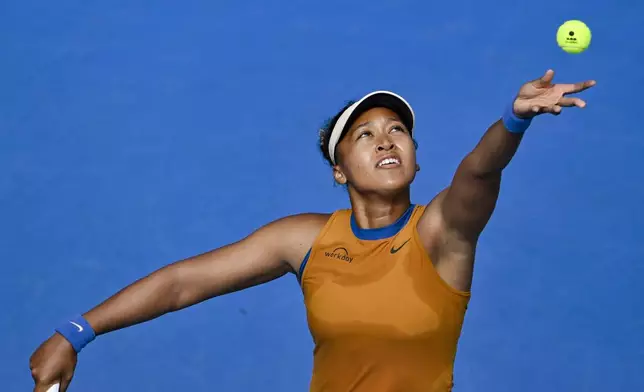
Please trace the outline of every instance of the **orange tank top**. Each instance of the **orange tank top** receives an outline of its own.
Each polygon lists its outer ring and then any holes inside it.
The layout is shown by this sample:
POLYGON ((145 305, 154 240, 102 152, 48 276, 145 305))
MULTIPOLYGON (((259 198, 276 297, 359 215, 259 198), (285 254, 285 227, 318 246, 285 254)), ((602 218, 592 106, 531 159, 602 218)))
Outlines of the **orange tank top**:
POLYGON ((334 212, 312 246, 299 271, 309 327, 315 344, 312 376, 310 392, 446 392, 452 389, 454 359, 464 317, 469 299, 469 293, 456 290, 441 279, 434 267, 420 240, 416 225, 426 207, 412 205, 393 225, 376 229, 360 229, 353 218, 351 210, 341 210, 334 212))

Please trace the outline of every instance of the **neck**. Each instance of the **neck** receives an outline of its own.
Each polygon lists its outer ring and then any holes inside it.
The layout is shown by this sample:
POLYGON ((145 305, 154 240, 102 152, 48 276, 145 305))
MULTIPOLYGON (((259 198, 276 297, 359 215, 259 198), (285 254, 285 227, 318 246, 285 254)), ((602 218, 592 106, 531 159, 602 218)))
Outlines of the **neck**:
POLYGON ((368 195, 361 194, 349 187, 349 195, 352 206, 353 215, 358 226, 363 229, 371 229, 384 227, 392 224, 405 213, 405 212, 411 205, 409 188, 392 196, 385 196, 372 194, 368 195))

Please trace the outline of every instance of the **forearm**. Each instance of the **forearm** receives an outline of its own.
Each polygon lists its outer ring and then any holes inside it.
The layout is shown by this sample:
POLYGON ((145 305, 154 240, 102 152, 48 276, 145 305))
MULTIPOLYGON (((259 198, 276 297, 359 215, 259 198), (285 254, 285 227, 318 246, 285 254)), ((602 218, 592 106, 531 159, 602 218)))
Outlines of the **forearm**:
POLYGON ((84 316, 92 327, 97 336, 115 330, 123 328, 150 320, 172 311, 179 310, 177 305, 179 293, 175 277, 177 273, 176 265, 171 265, 160 269, 126 287, 99 305, 87 312, 84 316))
POLYGON ((461 169, 466 170, 471 175, 481 179, 489 178, 494 181, 493 177, 500 176, 501 172, 510 162, 516 153, 522 139, 524 133, 517 133, 509 132, 505 127, 501 119, 490 126, 476 146, 463 162, 461 169))
POLYGON ((489 220, 494 210, 500 189, 502 171, 509 163, 517 151, 522 138, 523 132, 509 132, 503 120, 499 120, 489 127, 473 150, 463 159, 456 172, 442 204, 443 216, 448 228, 469 240, 477 238, 489 220))

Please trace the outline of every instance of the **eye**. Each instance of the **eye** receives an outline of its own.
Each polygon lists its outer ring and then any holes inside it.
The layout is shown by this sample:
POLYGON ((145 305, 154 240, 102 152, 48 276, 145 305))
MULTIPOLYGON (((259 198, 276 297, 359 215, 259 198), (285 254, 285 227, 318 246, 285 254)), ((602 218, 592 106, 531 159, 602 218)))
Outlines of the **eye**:
POLYGON ((397 131, 406 132, 406 131, 402 126, 398 125, 394 125, 391 129, 392 133, 393 131, 397 131))
POLYGON ((371 132, 367 130, 365 130, 360 132, 359 131, 358 138, 358 139, 362 138, 362 137, 371 135, 371 132))

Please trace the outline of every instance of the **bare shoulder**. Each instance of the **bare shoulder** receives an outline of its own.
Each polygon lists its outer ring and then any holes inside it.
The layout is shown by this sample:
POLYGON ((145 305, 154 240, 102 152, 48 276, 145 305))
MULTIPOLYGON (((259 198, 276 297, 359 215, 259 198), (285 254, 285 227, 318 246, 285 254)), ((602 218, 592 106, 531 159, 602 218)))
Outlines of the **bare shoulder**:
POLYGON ((436 247, 440 242, 445 230, 445 225, 441 213, 441 205, 446 193, 445 189, 438 194, 427 204, 423 213, 417 224, 417 229, 424 246, 428 251, 436 247))
POLYGON ((280 245, 282 257, 291 267, 293 271, 297 271, 302 261, 331 216, 331 213, 301 213, 287 216, 274 221, 269 224, 258 231, 270 231, 271 235, 280 245))
POLYGON ((456 253, 466 254, 470 255, 475 244, 459 235, 458 231, 449 230, 442 213, 443 202, 447 192, 447 188, 435 196, 427 205, 422 217, 419 219, 417 228, 422 241, 426 248, 436 254, 436 262, 439 262, 438 258, 456 253))
POLYGON ((276 220, 266 226, 281 234, 297 240, 305 240, 313 236, 313 240, 316 237, 327 222, 331 215, 328 213, 301 213, 287 216, 276 220))
POLYGON ((313 229, 321 229, 325 225, 332 214, 330 213, 301 213, 287 216, 274 221, 275 224, 279 224, 282 229, 290 230, 313 229))
POLYGON ((458 232, 449 231, 442 214, 442 206, 447 190, 447 188, 438 194, 433 200, 428 203, 422 216, 417 223, 417 231, 424 247, 441 277, 451 286, 460 290, 469 290, 471 283, 475 250, 476 244, 460 236, 458 232))

